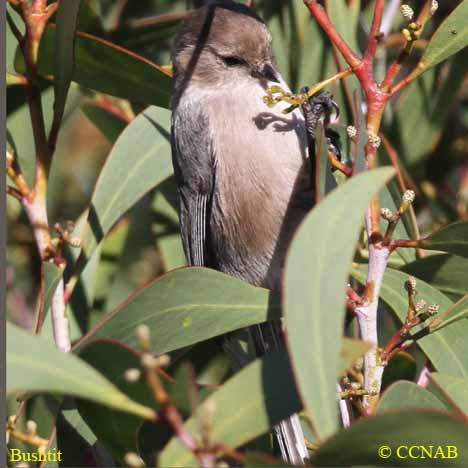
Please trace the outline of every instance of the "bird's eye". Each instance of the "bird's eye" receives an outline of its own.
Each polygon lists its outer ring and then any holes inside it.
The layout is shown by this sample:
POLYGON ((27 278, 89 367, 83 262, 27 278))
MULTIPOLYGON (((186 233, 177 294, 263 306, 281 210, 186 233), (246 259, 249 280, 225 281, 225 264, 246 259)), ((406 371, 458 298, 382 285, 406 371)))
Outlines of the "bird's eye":
POLYGON ((233 67, 243 65, 245 64, 245 61, 242 59, 238 57, 234 56, 226 56, 222 58, 225 64, 229 67, 233 67))

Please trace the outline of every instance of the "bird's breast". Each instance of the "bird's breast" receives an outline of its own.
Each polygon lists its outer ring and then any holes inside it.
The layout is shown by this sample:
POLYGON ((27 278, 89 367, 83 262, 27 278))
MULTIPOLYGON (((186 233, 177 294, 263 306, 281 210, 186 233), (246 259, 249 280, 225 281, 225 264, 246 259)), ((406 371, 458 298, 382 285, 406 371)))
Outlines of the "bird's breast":
POLYGON ((216 186, 212 209, 213 239, 215 250, 222 269, 254 283, 269 286, 268 275, 282 264, 285 250, 291 234, 305 213, 303 201, 297 202, 298 195, 310 187, 310 164, 308 159, 305 126, 300 111, 285 115, 277 108, 269 109, 264 103, 265 90, 259 84, 255 86, 238 86, 211 96, 203 105, 207 113, 216 157, 216 186), (277 267, 272 268, 272 263, 278 263, 277 267))

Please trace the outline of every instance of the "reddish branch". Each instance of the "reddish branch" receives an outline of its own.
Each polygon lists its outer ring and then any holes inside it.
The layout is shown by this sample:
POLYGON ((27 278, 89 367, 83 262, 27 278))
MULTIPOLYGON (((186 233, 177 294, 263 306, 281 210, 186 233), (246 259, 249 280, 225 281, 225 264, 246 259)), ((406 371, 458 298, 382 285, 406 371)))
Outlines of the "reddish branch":
POLYGON ((374 10, 374 14, 369 35, 368 45, 364 57, 364 61, 372 62, 375 56, 378 44, 381 38, 380 31, 380 26, 382 22, 382 18, 384 9, 384 0, 376 0, 374 10))
POLYGON ((361 59, 350 48, 332 24, 326 12, 320 4, 318 4, 316 0, 304 0, 305 4, 316 20, 328 36, 331 42, 335 45, 342 55, 353 71, 361 64, 361 59))

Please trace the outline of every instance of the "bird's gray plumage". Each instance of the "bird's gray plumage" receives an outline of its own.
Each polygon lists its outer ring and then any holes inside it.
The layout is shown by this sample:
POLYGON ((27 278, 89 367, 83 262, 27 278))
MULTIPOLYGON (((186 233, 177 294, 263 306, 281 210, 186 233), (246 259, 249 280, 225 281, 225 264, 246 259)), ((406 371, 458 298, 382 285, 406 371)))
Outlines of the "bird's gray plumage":
MULTIPOLYGON (((172 138, 173 160, 180 201, 180 224, 184 247, 189 264, 208 266, 242 279, 252 284, 278 290, 286 250, 296 228, 312 205, 311 174, 304 120, 299 110, 288 115, 281 114, 281 106, 271 110, 262 101, 273 80, 288 89, 276 67, 271 46, 271 37, 261 19, 250 9, 230 1, 216 1, 192 14, 182 25, 175 42, 173 57, 174 73, 174 90, 172 104, 172 138)), ((301 427, 296 415, 275 427, 284 459, 293 464, 301 464, 307 455, 301 427)), ((273 324, 256 332, 256 339, 263 349, 278 347, 278 334, 273 324)))

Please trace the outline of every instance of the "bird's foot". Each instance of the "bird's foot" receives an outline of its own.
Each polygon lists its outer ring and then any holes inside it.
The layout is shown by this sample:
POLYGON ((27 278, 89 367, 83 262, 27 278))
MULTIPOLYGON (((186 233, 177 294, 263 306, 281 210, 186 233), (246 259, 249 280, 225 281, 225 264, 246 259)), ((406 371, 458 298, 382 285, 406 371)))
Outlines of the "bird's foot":
MULTIPOLYGON (((341 161, 341 147, 339 134, 328 127, 332 113, 335 112, 337 119, 339 115, 339 105, 334 101, 333 96, 330 92, 322 90, 309 97, 302 105, 302 108, 305 116, 307 133, 310 141, 315 142, 317 126, 320 119, 323 118, 325 135, 327 139, 328 149, 341 161)), ((308 92, 308 88, 304 87, 300 92, 304 94, 308 92)))

